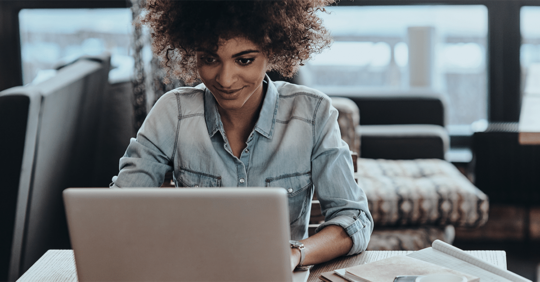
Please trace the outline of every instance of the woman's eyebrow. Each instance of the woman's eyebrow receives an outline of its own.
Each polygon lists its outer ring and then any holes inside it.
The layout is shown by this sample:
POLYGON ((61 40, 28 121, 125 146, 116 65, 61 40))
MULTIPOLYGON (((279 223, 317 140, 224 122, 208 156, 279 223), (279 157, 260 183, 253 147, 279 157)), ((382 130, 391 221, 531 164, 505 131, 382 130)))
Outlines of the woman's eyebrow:
POLYGON ((217 55, 216 53, 211 51, 211 50, 200 48, 199 48, 194 51, 199 52, 201 52, 206 53, 212 55, 217 55))
POLYGON ((231 56, 234 58, 245 54, 252 53, 260 53, 260 51, 258 50, 247 50, 240 52, 233 55, 231 56))

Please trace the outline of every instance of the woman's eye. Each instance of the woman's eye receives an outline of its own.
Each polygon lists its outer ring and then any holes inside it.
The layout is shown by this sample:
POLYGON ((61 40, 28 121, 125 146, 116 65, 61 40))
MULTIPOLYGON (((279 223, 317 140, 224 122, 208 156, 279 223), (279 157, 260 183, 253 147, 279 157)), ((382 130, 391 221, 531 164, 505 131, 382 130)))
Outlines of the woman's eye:
POLYGON ((240 65, 248 65, 252 63, 254 59, 252 58, 240 58, 237 60, 240 65))
POLYGON ((213 57, 209 57, 206 56, 201 58, 203 62, 203 63, 208 64, 212 64, 216 62, 216 59, 213 57))

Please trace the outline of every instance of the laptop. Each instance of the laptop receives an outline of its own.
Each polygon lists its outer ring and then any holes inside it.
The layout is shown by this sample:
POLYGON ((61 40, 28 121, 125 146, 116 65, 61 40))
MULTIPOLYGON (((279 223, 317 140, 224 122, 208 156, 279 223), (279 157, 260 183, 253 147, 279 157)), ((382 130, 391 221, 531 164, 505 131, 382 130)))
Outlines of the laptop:
POLYGON ((63 193, 71 242, 74 251, 78 280, 83 281, 283 281, 306 282, 309 275, 309 271, 297 271, 292 274, 290 268, 289 225, 288 204, 285 188, 187 188, 177 189, 137 188, 120 189, 68 188, 63 193))

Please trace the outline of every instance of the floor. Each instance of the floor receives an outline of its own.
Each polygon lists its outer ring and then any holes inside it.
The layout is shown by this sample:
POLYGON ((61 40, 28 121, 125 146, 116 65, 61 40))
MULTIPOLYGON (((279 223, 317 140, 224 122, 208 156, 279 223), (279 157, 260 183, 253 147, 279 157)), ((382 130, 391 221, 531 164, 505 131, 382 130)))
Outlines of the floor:
POLYGON ((519 241, 464 241, 457 238, 452 245, 464 250, 503 250, 506 252, 507 260, 507 269, 533 281, 540 281, 540 278, 538 272, 540 264, 540 241, 529 242, 519 241))

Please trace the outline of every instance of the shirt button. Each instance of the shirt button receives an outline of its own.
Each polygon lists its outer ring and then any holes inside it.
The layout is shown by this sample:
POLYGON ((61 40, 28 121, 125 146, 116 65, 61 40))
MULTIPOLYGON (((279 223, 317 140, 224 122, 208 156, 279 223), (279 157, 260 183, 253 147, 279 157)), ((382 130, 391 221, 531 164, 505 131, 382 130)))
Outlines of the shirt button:
POLYGON ((239 181, 240 183, 244 183, 245 181, 242 177, 239 181))
POLYGON ((247 153, 249 152, 249 149, 246 148, 244 152, 247 153))
POLYGON ((293 191, 293 189, 292 188, 288 188, 287 192, 288 191, 290 193, 294 192, 293 191))

